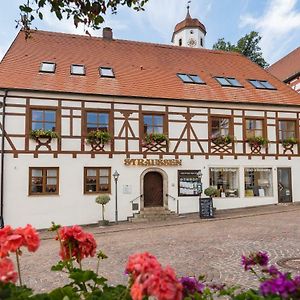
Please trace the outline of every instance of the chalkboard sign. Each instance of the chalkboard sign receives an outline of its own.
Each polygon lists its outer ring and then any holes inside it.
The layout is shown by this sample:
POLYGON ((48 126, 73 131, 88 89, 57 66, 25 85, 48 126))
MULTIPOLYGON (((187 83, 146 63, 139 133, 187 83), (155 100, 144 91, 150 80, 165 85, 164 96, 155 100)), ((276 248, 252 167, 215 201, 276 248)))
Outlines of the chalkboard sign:
POLYGON ((213 203, 212 198, 200 198, 199 201, 199 212, 200 218, 214 218, 213 203))

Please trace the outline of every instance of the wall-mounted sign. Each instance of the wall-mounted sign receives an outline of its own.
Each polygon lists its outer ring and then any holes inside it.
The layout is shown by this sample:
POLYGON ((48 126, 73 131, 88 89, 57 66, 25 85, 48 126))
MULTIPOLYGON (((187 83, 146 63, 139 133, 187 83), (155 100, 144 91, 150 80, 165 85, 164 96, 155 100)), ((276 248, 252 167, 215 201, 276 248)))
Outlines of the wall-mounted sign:
POLYGON ((202 185, 198 176, 198 174, 199 170, 179 170, 178 173, 178 196, 198 196, 202 191, 202 185))
POLYGON ((182 164, 182 160, 176 159, 125 159, 124 161, 124 165, 127 166, 181 166, 182 164))

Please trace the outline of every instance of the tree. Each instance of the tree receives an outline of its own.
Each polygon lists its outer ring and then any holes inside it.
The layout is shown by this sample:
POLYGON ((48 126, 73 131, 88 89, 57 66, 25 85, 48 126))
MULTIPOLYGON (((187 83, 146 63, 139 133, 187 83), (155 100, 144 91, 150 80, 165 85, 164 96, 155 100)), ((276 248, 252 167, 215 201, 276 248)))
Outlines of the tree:
POLYGON ((69 19, 72 18, 75 26, 78 27, 79 24, 83 24, 87 27, 94 29, 100 29, 100 24, 104 22, 103 14, 104 16, 109 8, 114 15, 116 13, 119 6, 121 5, 125 5, 137 11, 144 10, 144 6, 149 0, 27 0, 27 2, 20 6, 20 18, 17 22, 17 27, 20 25, 25 32, 27 37, 29 37, 32 24, 36 18, 43 19, 43 9, 46 8, 56 15, 59 20, 65 18, 69 19))
POLYGON ((261 39, 261 37, 258 32, 253 31, 239 39, 236 45, 232 44, 229 42, 225 42, 224 38, 219 39, 218 42, 213 45, 213 49, 217 50, 230 51, 238 52, 244 55, 260 66, 264 68, 268 67, 270 65, 264 60, 262 52, 259 43, 261 39))

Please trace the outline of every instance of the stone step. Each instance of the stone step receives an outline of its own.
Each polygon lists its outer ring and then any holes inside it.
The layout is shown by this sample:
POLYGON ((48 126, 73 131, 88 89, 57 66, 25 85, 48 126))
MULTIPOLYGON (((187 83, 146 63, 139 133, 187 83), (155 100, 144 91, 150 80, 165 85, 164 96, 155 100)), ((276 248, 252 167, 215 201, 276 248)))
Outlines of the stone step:
POLYGON ((150 208, 145 208, 138 213, 135 213, 133 217, 129 217, 128 220, 130 222, 142 222, 161 221, 178 217, 179 216, 175 213, 165 208, 161 207, 152 207, 150 208))

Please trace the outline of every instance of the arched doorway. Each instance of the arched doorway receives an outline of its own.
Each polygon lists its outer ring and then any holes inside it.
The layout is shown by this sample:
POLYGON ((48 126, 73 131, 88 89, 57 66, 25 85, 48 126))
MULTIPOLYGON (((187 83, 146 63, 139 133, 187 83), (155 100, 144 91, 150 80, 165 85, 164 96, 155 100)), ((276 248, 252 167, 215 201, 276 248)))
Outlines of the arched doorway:
POLYGON ((163 177, 160 173, 155 171, 151 171, 151 172, 146 173, 143 180, 144 180, 144 188, 143 192, 144 200, 144 207, 162 207, 164 206, 163 181, 163 177))

